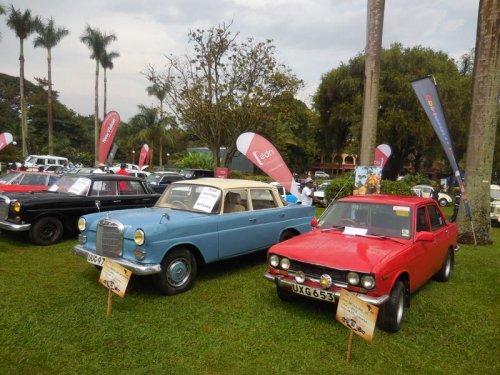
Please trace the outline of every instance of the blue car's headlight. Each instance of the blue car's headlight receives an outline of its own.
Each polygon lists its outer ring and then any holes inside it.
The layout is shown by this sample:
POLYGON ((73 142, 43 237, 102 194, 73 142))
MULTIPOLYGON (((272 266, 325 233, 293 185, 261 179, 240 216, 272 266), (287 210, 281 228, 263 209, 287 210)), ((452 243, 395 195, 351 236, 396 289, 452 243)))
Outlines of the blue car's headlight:
POLYGON ((82 217, 80 217, 78 221, 78 228, 82 233, 86 228, 86 219, 82 217))
POLYGON ((136 244, 140 246, 144 244, 145 240, 145 233, 140 229, 136 229, 134 233, 134 240, 136 244))

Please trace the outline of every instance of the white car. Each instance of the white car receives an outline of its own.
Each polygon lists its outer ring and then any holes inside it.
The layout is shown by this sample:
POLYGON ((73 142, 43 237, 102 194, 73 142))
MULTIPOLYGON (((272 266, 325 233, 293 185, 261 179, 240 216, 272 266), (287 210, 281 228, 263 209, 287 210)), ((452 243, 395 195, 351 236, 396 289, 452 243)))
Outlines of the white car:
POLYGON ((330 178, 330 175, 323 171, 315 171, 314 177, 317 178, 330 178))
POLYGON ((500 221, 500 186, 498 185, 492 185, 494 184, 490 185, 490 196, 491 200, 490 205, 490 216, 492 225, 499 225, 500 221))
MULTIPOLYGON (((432 186, 428 185, 417 185, 413 187, 412 186, 412 190, 417 196, 422 197, 429 198, 433 198, 435 189, 432 186)), ((440 192, 438 194, 438 201, 439 205, 443 207, 449 205, 454 201, 452 199, 448 194, 440 192)))

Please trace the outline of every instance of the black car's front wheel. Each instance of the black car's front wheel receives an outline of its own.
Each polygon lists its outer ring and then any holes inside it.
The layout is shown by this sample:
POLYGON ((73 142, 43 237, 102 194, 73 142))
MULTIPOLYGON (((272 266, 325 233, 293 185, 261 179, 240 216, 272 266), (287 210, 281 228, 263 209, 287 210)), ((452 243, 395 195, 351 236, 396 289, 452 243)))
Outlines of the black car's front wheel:
POLYGON ((378 324, 381 329, 390 332, 398 332, 402 325, 404 319, 404 315, 407 304, 407 300, 408 296, 406 290, 405 285, 402 280, 397 280, 392 289, 388 300, 380 309, 378 317, 378 324))
POLYGON ((64 230, 62 222, 58 218, 50 216, 46 216, 39 219, 32 224, 29 233, 31 241, 35 244, 45 246, 53 244, 59 242, 62 237, 64 230))
POLYGON ((191 288, 197 273, 197 265, 196 260, 192 253, 187 248, 179 248, 170 251, 164 258, 161 264, 162 271, 154 276, 154 280, 157 287, 164 295, 173 295, 187 291, 191 288))

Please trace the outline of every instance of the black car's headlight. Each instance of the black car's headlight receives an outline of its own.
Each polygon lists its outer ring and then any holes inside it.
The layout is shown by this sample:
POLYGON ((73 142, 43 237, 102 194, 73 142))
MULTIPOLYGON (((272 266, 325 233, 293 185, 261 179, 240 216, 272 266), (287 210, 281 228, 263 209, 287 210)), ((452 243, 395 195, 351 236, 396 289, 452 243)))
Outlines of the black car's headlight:
POLYGON ((18 201, 14 201, 12 204, 12 208, 14 212, 19 213, 21 210, 21 203, 18 201))

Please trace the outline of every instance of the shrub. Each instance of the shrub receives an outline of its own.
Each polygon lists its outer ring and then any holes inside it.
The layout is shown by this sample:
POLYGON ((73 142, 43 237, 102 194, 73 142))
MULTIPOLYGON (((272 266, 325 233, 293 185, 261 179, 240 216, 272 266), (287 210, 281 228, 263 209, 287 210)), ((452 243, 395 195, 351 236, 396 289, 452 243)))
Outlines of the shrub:
POLYGON ((352 195, 354 188, 354 174, 348 173, 340 177, 334 178, 326 188, 325 191, 325 198, 328 202, 334 199, 339 199, 348 196, 352 195))

